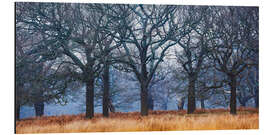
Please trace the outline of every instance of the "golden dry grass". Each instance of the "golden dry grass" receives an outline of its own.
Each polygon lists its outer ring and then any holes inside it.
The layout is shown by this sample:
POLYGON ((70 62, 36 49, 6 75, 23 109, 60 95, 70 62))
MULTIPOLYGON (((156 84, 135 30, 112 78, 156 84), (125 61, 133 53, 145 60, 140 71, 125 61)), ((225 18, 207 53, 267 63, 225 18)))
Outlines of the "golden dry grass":
POLYGON ((100 115, 102 114, 96 114, 94 119, 88 120, 90 119, 85 119, 83 114, 78 115, 74 115, 52 116, 48 117, 32 118, 22 120, 16 122, 16 133, 60 133, 83 132, 115 132, 113 131, 121 132, 125 131, 129 132, 134 131, 165 131, 188 130, 208 130, 231 129, 259 129, 259 118, 257 109, 249 108, 242 108, 238 110, 238 115, 230 115, 228 110, 222 109, 200 110, 196 110, 195 114, 188 114, 184 111, 151 111, 148 116, 140 116, 139 112, 125 113, 120 113, 120 112, 111 114, 109 118, 105 118, 100 115))

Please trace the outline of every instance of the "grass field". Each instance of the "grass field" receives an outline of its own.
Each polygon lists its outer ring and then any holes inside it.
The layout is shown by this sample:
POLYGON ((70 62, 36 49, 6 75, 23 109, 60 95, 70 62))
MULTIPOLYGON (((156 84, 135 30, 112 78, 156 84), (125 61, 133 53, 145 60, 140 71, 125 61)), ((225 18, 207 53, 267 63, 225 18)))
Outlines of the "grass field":
POLYGON ((139 112, 121 113, 119 112, 115 113, 111 113, 109 118, 105 118, 100 114, 96 114, 94 118, 90 120, 84 118, 84 114, 76 115, 48 116, 41 117, 37 118, 30 118, 21 120, 16 122, 16 133, 60 133, 83 132, 104 132, 125 131, 129 132, 136 131, 166 131, 189 130, 209 130, 232 129, 259 129, 259 119, 258 110, 253 108, 240 108, 237 115, 230 115, 228 110, 222 109, 200 110, 196 110, 195 114, 186 114, 186 111, 150 111, 149 115, 142 117, 139 112))

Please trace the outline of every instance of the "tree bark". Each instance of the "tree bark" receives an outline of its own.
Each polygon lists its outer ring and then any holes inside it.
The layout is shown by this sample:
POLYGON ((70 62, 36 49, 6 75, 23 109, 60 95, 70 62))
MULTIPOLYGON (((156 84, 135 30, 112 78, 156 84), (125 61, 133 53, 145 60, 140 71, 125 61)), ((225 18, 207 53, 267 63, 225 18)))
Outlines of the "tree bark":
POLYGON ((236 109, 236 76, 232 75, 230 77, 231 81, 230 79, 231 82, 230 83, 231 90, 230 101, 230 114, 235 114, 233 115, 237 114, 236 109))
POLYGON ((141 85, 141 115, 143 116, 147 116, 148 114, 148 104, 147 102, 148 98, 148 94, 147 87, 143 82, 141 85))
MULTIPOLYGON (((141 115, 143 116, 147 116, 148 114, 148 86, 147 82, 148 74, 146 64, 146 59, 147 49, 146 47, 142 47, 142 51, 140 51, 140 52, 141 70, 140 76, 137 76, 140 81, 141 89, 141 95, 140 93, 141 99, 141 115)), ((143 44, 142 46, 144 46, 143 44)))
POLYGON ((188 94, 188 108, 187 113, 190 114, 194 112, 196 108, 196 104, 195 93, 195 82, 196 80, 194 76, 190 76, 192 77, 189 77, 189 81, 188 94))
POLYGON ((90 119, 94 117, 94 78, 90 78, 86 83, 86 118, 89 118, 90 119))
POLYGON ((205 102, 204 101, 206 100, 202 99, 200 100, 201 104, 201 109, 205 109, 205 102))
POLYGON ((103 75, 103 116, 105 117, 109 117, 109 103, 108 105, 109 99, 109 67, 106 63, 104 68, 103 75))

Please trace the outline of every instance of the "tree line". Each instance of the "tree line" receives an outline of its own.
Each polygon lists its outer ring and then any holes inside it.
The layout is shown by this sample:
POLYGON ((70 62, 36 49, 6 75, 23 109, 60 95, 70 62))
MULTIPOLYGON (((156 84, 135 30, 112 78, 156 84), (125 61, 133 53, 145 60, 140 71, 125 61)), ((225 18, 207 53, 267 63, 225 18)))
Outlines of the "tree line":
MULTIPOLYGON (((103 116, 109 117, 109 108, 113 111, 110 96, 110 88, 114 86, 111 82, 111 67, 121 72, 132 73, 139 86, 140 100, 140 111, 142 116, 148 116, 148 109, 153 109, 153 99, 154 85, 168 77, 168 69, 170 69, 172 77, 176 78, 179 85, 174 89, 178 92, 185 88, 182 100, 187 97, 187 113, 194 113, 196 106, 196 100, 200 100, 203 107, 205 101, 217 93, 222 93, 229 96, 230 114, 236 114, 237 100, 244 106, 253 97, 258 108, 259 95, 258 80, 259 37, 258 26, 259 21, 258 7, 236 7, 161 5, 97 4, 91 3, 87 4, 71 3, 39 3, 17 2, 15 6, 16 16, 16 27, 16 119, 20 119, 20 107, 32 103, 35 107, 37 116, 43 116, 44 102, 65 103, 68 91, 81 87, 82 84, 86 86, 85 98, 86 118, 94 118, 94 107, 95 87, 100 79, 102 83, 102 104, 103 116), (165 63, 171 61, 175 60, 174 67, 164 68, 165 63)), ((169 92, 165 89, 157 93, 164 94, 169 92)), ((163 82, 170 85, 170 81, 163 82)), ((216 100, 223 103, 227 101, 216 100)))

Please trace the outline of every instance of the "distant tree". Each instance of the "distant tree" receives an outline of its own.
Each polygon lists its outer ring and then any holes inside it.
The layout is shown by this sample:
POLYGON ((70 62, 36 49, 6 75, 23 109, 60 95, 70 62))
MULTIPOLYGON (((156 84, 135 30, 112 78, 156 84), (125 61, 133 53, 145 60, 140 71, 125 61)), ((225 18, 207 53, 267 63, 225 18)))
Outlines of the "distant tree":
POLYGON ((241 74, 240 72, 239 79, 237 89, 237 98, 241 106, 246 107, 247 103, 252 99, 256 99, 254 101, 255 105, 253 106, 258 107, 258 101, 256 101, 258 96, 258 70, 253 66, 248 66, 246 70, 244 70, 241 74))
POLYGON ((176 84, 173 80, 173 76, 174 72, 172 72, 171 68, 172 68, 167 61, 169 59, 166 57, 165 56, 164 61, 159 67, 153 77, 149 85, 149 92, 151 93, 154 104, 154 108, 160 109, 163 110, 167 110, 168 108, 168 103, 172 100, 175 95, 175 93, 174 88, 176 84))
MULTIPOLYGON (((172 78, 170 82, 171 85, 173 81, 174 82, 177 84, 174 86, 172 86, 172 89, 175 94, 176 100, 176 102, 178 110, 182 110, 184 109, 184 105, 185 105, 188 93, 187 86, 188 86, 188 82, 187 77, 184 70, 182 66, 179 67, 177 64, 176 66, 172 67, 172 70, 171 68, 173 75, 172 73, 172 78)), ((177 63, 176 61, 175 63, 177 63)))
MULTIPOLYGON (((159 72, 157 71, 153 76, 153 77, 149 85, 148 90, 148 100, 147 105, 148 103, 149 110, 154 110, 155 99, 157 102, 161 102, 159 101, 157 100, 164 100, 162 96, 163 95, 167 95, 166 91, 163 86, 162 88, 163 80, 164 82, 166 75, 164 74, 166 73, 161 71, 159 72), (158 90, 158 89, 162 89, 163 90, 158 90), (162 93, 162 95, 159 94, 162 93)), ((165 100, 162 106, 163 109, 167 110, 167 107, 166 102, 165 100)))
POLYGON ((202 110, 203 109, 205 108, 205 101, 208 100, 214 96, 217 91, 224 91, 224 79, 219 76, 221 75, 219 75, 214 67, 214 65, 213 60, 209 59, 209 57, 205 59, 205 63, 204 65, 201 69, 201 71, 199 75, 196 87, 197 90, 196 95, 196 99, 197 97, 200 102, 202 110))

